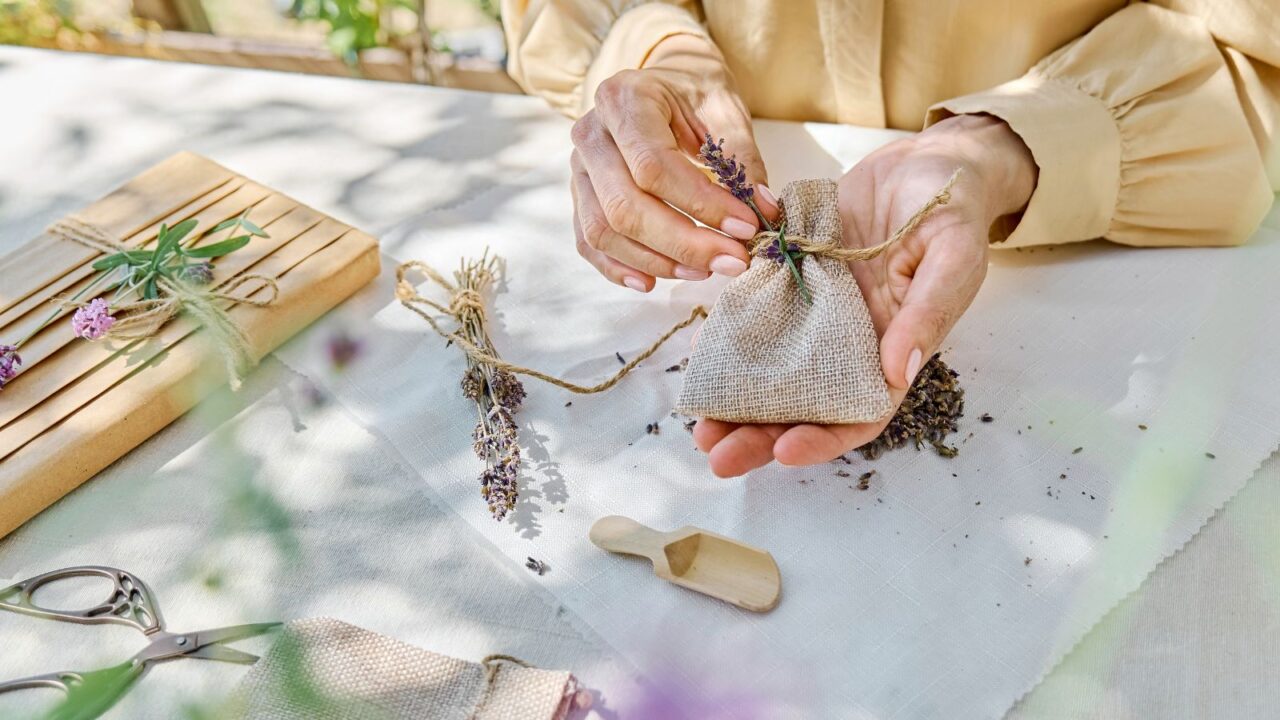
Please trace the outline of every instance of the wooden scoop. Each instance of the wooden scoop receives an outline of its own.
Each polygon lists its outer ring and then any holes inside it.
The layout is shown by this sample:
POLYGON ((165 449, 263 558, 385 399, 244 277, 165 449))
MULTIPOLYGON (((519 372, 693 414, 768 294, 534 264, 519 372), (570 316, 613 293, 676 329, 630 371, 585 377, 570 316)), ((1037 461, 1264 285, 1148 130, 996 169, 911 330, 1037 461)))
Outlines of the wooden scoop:
POLYGON ((652 561, 656 575, 675 584, 725 601, 751 611, 762 612, 773 609, 779 601, 781 587, 778 567, 770 553, 729 538, 690 526, 666 533, 656 531, 626 517, 613 515, 599 519, 590 530, 589 537, 594 544, 607 551, 646 557, 652 561))

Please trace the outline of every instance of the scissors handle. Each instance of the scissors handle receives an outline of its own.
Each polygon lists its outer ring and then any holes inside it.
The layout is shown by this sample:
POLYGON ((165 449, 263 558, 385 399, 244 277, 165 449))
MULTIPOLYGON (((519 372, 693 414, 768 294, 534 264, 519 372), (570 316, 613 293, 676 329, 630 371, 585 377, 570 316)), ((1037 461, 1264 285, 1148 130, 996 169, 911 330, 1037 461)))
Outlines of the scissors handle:
POLYGON ((34 688, 54 688, 62 691, 65 696, 64 700, 43 717, 47 720, 92 720, 99 717, 114 705, 119 699, 148 669, 148 663, 131 660, 114 667, 90 672, 56 672, 0 683, 0 694, 34 688))
POLYGON ((69 694, 71 687, 83 683, 83 675, 75 672, 55 672, 0 683, 0 694, 26 689, 43 688, 51 688, 60 690, 69 694))
POLYGON ((0 591, 0 609, 54 620, 84 624, 119 624, 132 627, 147 635, 151 635, 163 629, 163 621, 153 594, 144 582, 127 571, 105 566, 78 566, 49 572, 25 580, 0 591), (33 599, 33 594, 42 587, 71 577, 103 577, 112 581, 113 586, 109 596, 103 602, 84 610, 56 610, 38 606, 33 599))

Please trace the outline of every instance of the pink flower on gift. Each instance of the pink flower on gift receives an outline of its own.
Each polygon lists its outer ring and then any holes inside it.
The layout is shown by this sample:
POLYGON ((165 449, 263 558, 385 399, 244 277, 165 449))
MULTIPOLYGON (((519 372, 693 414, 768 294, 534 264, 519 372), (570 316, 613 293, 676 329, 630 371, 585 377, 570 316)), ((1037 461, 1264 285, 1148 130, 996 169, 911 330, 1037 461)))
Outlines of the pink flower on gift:
POLYGON ((111 315, 108 303, 100 298, 96 298, 87 305, 81 307, 75 311, 72 320, 73 329, 76 336, 90 340, 97 340, 106 334, 111 328, 115 322, 115 318, 111 315))
POLYGON ((17 346, 0 344, 0 390, 4 387, 5 383, 13 379, 17 374, 18 368, 22 363, 21 357, 17 353, 17 346))

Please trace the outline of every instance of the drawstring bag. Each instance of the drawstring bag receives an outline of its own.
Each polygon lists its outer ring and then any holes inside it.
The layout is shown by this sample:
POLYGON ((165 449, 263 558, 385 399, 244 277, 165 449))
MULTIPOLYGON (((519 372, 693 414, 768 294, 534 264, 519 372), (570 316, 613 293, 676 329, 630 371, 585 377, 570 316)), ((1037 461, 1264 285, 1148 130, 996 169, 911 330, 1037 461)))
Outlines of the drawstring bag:
POLYGON ((685 415, 739 423, 804 423, 835 424, 864 423, 884 419, 893 410, 880 361, 877 335, 864 299, 847 263, 872 259, 916 228, 933 209, 948 202, 955 174, 943 189, 883 244, 866 248, 845 248, 842 242, 842 226, 837 204, 837 183, 824 178, 788 183, 781 197, 783 217, 778 230, 760 233, 753 242, 751 267, 726 286, 703 326, 686 371, 676 410, 685 415))

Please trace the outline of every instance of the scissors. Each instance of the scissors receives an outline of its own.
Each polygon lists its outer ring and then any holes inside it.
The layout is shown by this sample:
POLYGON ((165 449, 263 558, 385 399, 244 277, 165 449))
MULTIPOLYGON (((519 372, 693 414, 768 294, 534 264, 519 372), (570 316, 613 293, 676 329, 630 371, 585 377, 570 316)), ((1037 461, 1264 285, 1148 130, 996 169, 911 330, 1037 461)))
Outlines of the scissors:
POLYGON ((106 712, 153 664, 184 657, 251 665, 258 660, 257 656, 223 645, 230 642, 267 633, 281 626, 278 622, 256 623, 183 633, 168 633, 153 593, 141 579, 127 571, 105 566, 78 566, 53 571, 27 579, 0 591, 0 609, 52 620, 82 624, 117 624, 134 628, 150 639, 150 643, 125 662, 109 668, 87 672, 54 672, 0 683, 0 694, 30 688, 56 688, 66 693, 66 700, 51 713, 50 718, 89 720, 106 712), (53 610, 36 605, 32 596, 39 588, 74 577, 103 577, 114 583, 110 595, 102 602, 86 610, 53 610))

